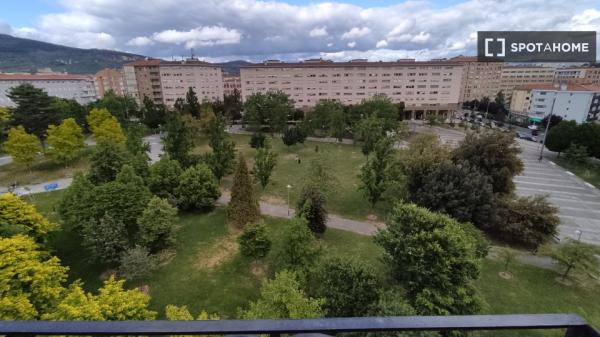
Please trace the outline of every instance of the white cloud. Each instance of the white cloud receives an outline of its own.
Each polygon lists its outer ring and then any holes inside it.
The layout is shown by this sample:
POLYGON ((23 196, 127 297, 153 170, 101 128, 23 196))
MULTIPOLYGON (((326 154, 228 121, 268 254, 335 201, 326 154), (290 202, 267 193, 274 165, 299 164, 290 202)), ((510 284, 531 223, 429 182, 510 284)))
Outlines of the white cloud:
POLYGON ((367 27, 361 27, 363 28, 356 27, 354 27, 348 31, 343 33, 341 37, 343 39, 354 39, 366 36, 367 35, 371 32, 371 29, 367 27))
POLYGON ((328 36, 328 34, 327 30, 325 26, 321 27, 316 27, 312 29, 309 33, 309 36, 312 37, 321 37, 328 36))
POLYGON ((154 44, 154 41, 151 39, 147 37, 143 36, 139 36, 129 40, 127 43, 128 46, 133 46, 140 47, 152 45, 154 44))
POLYGON ((327 47, 332 47, 334 44, 330 42, 331 43, 327 43, 327 47))
POLYGON ((354 48, 356 46, 356 42, 354 41, 347 43, 347 46, 350 48, 354 48))
POLYGON ((185 48, 192 48, 202 46, 208 46, 228 44, 236 44, 240 42, 241 38, 241 34, 236 30, 218 26, 207 26, 205 27, 199 27, 188 31, 166 30, 153 34, 153 39, 158 42, 166 43, 179 44, 185 43, 185 48))
POLYGON ((388 44, 386 40, 381 40, 377 42, 376 47, 377 48, 384 48, 388 46, 388 44))

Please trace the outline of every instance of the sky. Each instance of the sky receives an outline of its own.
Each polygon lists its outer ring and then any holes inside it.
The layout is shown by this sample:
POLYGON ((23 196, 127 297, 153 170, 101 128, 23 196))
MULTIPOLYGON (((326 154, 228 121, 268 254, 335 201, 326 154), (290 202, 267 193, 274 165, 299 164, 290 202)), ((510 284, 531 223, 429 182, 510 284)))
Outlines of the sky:
POLYGON ((189 56, 193 47, 195 56, 209 61, 281 59, 287 61, 296 61, 309 58, 323 58, 338 61, 360 58, 365 58, 372 61, 411 58, 422 60, 460 55, 476 55, 476 31, 481 30, 600 30, 600 0, 442 0, 438 1, 346 0, 332 1, 280 0, 263 1, 253 0, 146 0, 142 2, 120 0, 3 0, 0 3, 0 33, 76 47, 112 49, 168 59, 189 56))

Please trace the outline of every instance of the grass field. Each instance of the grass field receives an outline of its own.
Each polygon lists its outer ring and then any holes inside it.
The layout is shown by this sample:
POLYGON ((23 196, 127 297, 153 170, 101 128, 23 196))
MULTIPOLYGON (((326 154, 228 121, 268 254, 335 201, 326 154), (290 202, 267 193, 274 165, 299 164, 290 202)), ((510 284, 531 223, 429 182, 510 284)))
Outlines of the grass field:
MULTIPOLYGON (((224 209, 218 208, 210 214, 185 214, 181 216, 176 248, 171 253, 172 258, 146 280, 131 285, 148 285, 152 297, 151 306, 162 318, 165 304, 186 305, 195 313, 202 309, 212 312, 217 312, 223 317, 236 317, 238 309, 257 296, 260 282, 272 272, 268 270, 270 256, 260 263, 253 263, 241 257, 237 250, 235 242, 224 223, 224 209)), ((597 301, 600 296, 600 286, 591 284, 566 286, 555 282, 556 272, 516 263, 511 268, 514 277, 507 281, 497 274, 503 270, 503 263, 488 258, 484 261, 480 278, 475 284, 486 304, 483 313, 577 313, 596 326, 600 328, 600 306, 597 301)), ((344 231, 329 229, 321 240, 325 255, 356 258, 374 267, 383 274, 384 269, 380 259, 382 250, 372 242, 372 238, 344 231)), ((100 275, 106 271, 104 267, 85 261, 77 236, 66 230, 52 234, 51 245, 64 264, 70 267, 70 280, 82 279, 90 291, 101 285, 100 275)), ((41 211, 52 219, 57 219, 52 208, 63 192, 57 191, 36 195, 31 199, 41 211)), ((276 243, 282 226, 286 220, 270 218, 265 218, 271 236, 276 243)), ((545 333, 528 332, 528 336, 549 335, 545 333)), ((501 335, 520 336, 525 334, 506 334, 501 335)))
POLYGON ((589 163, 583 164, 572 163, 562 158, 557 158, 556 163, 562 167, 569 170, 575 174, 582 179, 600 189, 600 162, 596 161, 592 162, 591 158, 589 163))
POLYGON ((31 165, 29 169, 24 164, 11 163, 6 165, 0 166, 0 186, 7 186, 16 182, 19 185, 41 183, 50 181, 54 179, 71 177, 76 173, 86 171, 89 167, 89 155, 92 149, 88 147, 84 150, 79 158, 66 165, 56 163, 47 158, 45 158, 31 165))

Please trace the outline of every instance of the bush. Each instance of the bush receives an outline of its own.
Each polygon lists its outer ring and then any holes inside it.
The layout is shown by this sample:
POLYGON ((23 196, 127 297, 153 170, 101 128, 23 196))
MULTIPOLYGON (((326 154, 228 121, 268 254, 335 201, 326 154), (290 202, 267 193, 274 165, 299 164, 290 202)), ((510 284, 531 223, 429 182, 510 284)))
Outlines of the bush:
POLYGON ((494 222, 484 230, 503 241, 520 245, 532 249, 537 249, 538 246, 550 240, 557 232, 557 227, 560 221, 556 214, 558 210, 547 201, 545 196, 535 196, 533 197, 521 197, 514 199, 508 197, 499 200, 496 218, 494 222))
POLYGON ((308 226, 313 233, 323 234, 326 230, 327 215, 327 211, 324 206, 326 200, 325 195, 317 188, 312 186, 308 186, 303 189, 297 205, 298 216, 306 219, 308 226))
POLYGON ((149 249, 154 252, 172 245, 175 241, 175 226, 177 218, 177 209, 169 204, 167 200, 155 196, 149 201, 147 206, 137 220, 139 228, 139 242, 149 249))
POLYGON ((124 278, 128 280, 137 280, 147 276, 158 267, 158 261, 156 256, 149 254, 148 250, 144 247, 136 246, 125 251, 121 257, 120 261, 119 274, 124 278))
POLYGON ((252 134, 250 141, 250 146, 253 148, 258 149, 264 147, 266 138, 264 134, 260 132, 255 132, 257 133, 252 134))
POLYGON ((295 218, 286 223, 282 231, 281 237, 277 242, 272 252, 275 264, 279 270, 305 270, 310 266, 314 264, 320 252, 318 245, 314 236, 310 231, 304 219, 295 218))
POLYGON ((290 146, 295 145, 298 141, 298 133, 296 128, 294 127, 290 127, 292 128, 287 128, 284 132, 282 136, 282 140, 285 145, 290 146))
POLYGON ((200 164, 186 169, 181 176, 179 185, 175 191, 179 208, 186 210, 205 210, 212 209, 216 200, 220 197, 220 192, 218 183, 214 175, 206 164, 200 164))
POLYGON ((265 257, 269 252, 271 248, 271 242, 267 235, 266 226, 261 223, 257 224, 250 224, 245 227, 241 235, 238 239, 240 246, 241 255, 251 258, 256 259, 265 257))
POLYGON ((575 144, 571 144, 567 149, 565 153, 565 158, 570 162, 576 164, 584 164, 587 162, 588 156, 588 152, 587 147, 575 144))

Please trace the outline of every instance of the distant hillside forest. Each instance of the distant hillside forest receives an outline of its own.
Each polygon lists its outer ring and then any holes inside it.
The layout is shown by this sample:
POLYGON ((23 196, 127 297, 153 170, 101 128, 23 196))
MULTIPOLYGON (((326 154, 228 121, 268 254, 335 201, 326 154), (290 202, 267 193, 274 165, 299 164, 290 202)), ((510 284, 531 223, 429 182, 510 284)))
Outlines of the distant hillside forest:
MULTIPOLYGON (((104 68, 119 68, 126 63, 145 58, 145 56, 110 50, 94 49, 83 49, 64 46, 28 39, 19 38, 4 34, 0 34, 0 72, 28 72, 33 73, 40 69, 49 68, 57 72, 65 72, 77 74, 93 74, 104 68)), ((217 64, 222 67, 224 72, 232 74, 239 74, 239 67, 249 63, 245 61, 231 61, 217 64)))

